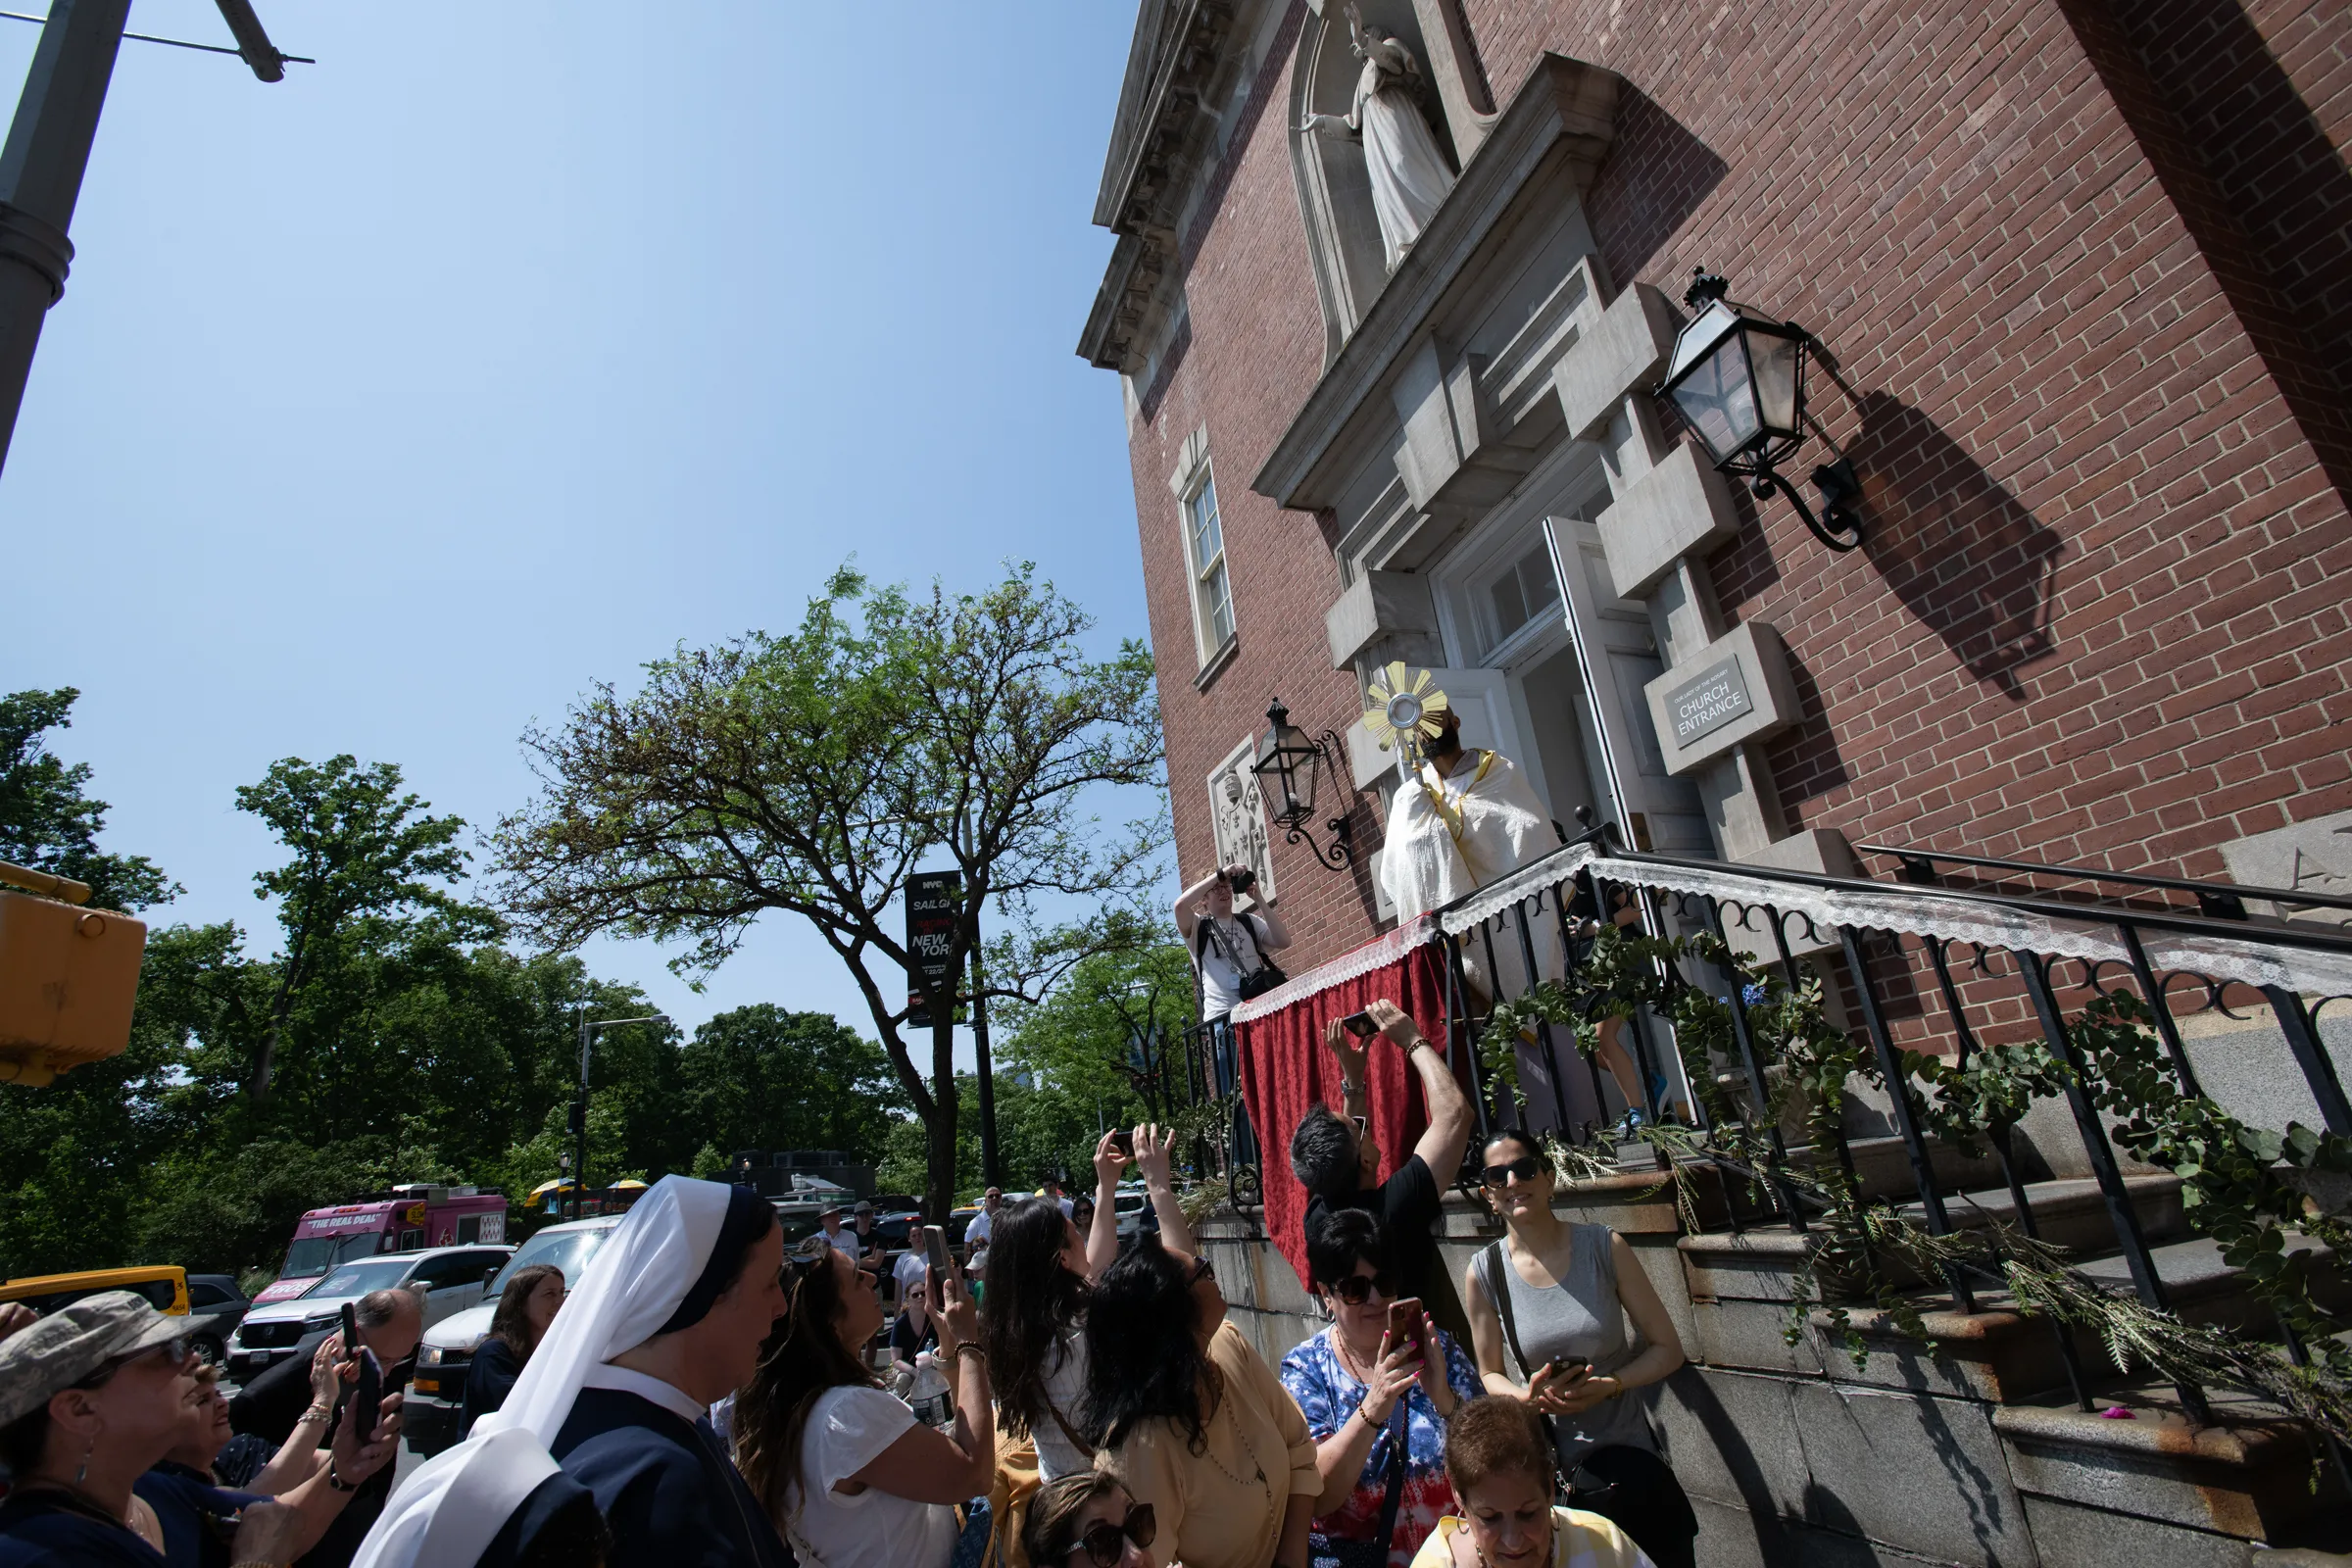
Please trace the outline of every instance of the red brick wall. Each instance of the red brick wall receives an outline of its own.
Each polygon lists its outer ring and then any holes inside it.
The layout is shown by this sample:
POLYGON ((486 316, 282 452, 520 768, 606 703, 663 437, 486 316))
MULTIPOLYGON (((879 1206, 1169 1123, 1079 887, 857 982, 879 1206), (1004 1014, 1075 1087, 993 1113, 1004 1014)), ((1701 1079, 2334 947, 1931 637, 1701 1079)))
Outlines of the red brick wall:
MULTIPOLYGON (((1156 657, 1181 876, 1189 884, 1215 859, 1204 775, 1243 739, 1265 728, 1265 709, 1278 696, 1309 731, 1344 730, 1360 707, 1351 675, 1332 669, 1322 613, 1341 592, 1336 564, 1313 516, 1282 511, 1248 486, 1322 371, 1323 332, 1283 126, 1300 4, 1252 93, 1253 128, 1234 140, 1214 221, 1194 224, 1187 236, 1190 341, 1172 371, 1163 374, 1131 440, 1152 640, 1156 657), (1197 689, 1190 577, 1179 509, 1167 485, 1186 439, 1205 422, 1218 495, 1239 646, 1236 658, 1203 692, 1197 689)), ((1362 873, 1323 868, 1277 833, 1273 851, 1276 885, 1296 945, 1282 959, 1293 971, 1350 947, 1372 933, 1371 889, 1362 873)), ((1359 809, 1354 827, 1358 847, 1377 848, 1379 828, 1359 809)))
MULTIPOLYGON (((1466 11, 1493 78, 1515 85, 1546 49, 1610 66, 1637 91, 1590 207, 1618 287, 1642 277, 1677 293, 1695 264, 1727 271, 1737 296, 1807 322, 1828 341, 1838 369, 1814 382, 1813 405, 1864 472, 1873 543, 1858 555, 1832 556, 1778 503, 1713 563, 1729 615, 1771 619, 1787 636, 1812 718, 1771 750, 1790 822, 1984 852, 2220 873, 2219 841, 2352 806, 2352 770, 2328 727, 2352 717, 2352 662, 2339 581, 2352 564, 2352 517, 2082 38, 2103 0, 2017 0, 1986 7, 1748 4, 1718 8, 1467 0, 1466 11)), ((2290 41, 2295 87, 2318 96, 2339 146, 2351 88, 2344 8, 2280 0, 2263 8, 2262 32, 2290 41)), ((2305 169, 2287 276, 2306 276, 2343 242, 2336 187, 2305 169)), ((2218 93, 2192 131, 2205 150, 2258 95, 2218 93)), ((2227 31, 2202 0, 2170 0, 2227 31)))
MULTIPOLYGON (((2352 806, 2352 770, 2332 730, 2352 717, 2352 642, 2344 636, 2352 523, 2326 451, 2344 403, 2326 346, 2352 331, 2341 146, 2352 116, 2352 11, 2337 0, 2268 0, 2252 9, 2189 0, 2106 9, 2107 0, 2010 0, 1986 6, 1742 0, 1708 8, 1602 0, 1464 0, 1488 75, 1506 103, 1544 50, 1599 62, 1627 79, 1618 139, 1589 204, 1615 284, 1646 278, 1677 296, 1695 264, 1726 271, 1740 297, 1812 325, 1835 356, 1812 404, 1866 476, 1870 547, 1833 556, 1777 502, 1712 563, 1729 616, 1770 618, 1787 637, 1809 716, 1770 756, 1791 821, 1954 849, 2219 873, 2218 842, 2352 806)), ((1283 124, 1292 52, 1277 50, 1211 223, 1190 237, 1191 342, 1133 434, 1139 517, 1183 873, 1200 875, 1212 853, 1202 776, 1282 697, 1309 728, 1343 727, 1356 706, 1350 677, 1330 669, 1321 616, 1340 587, 1322 528, 1248 491, 1248 482, 1321 372, 1322 336, 1283 124), (1205 420, 1222 503, 1241 656, 1204 693, 1196 692, 1187 573, 1169 476, 1183 439, 1205 420)), ((1370 934, 1370 888, 1278 844, 1277 875, 1310 962, 1370 934)))

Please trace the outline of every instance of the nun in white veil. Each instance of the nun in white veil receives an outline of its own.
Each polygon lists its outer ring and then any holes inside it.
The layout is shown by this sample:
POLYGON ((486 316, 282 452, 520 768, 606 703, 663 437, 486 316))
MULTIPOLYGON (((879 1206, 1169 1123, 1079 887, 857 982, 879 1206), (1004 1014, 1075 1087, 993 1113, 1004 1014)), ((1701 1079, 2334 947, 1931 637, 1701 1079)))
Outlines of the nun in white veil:
POLYGON ((764 1339, 786 1303, 780 1280, 782 1245, 772 1206, 749 1190, 672 1176, 649 1189, 590 1262, 500 1410, 478 1421, 473 1437, 412 1474, 396 1492, 355 1561, 355 1568, 459 1568, 479 1560, 492 1540, 560 1471, 593 1497, 611 1533, 604 1560, 613 1568, 701 1568, 702 1564, 784 1568, 792 1559, 709 1425, 706 1408, 749 1380, 764 1339))

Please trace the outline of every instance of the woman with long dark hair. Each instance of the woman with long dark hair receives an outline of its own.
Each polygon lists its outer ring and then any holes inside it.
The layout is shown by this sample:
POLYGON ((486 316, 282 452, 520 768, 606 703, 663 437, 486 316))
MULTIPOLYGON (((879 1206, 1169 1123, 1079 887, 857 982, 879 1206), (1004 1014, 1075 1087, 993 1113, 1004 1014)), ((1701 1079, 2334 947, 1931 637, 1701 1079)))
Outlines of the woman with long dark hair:
MULTIPOLYGON (((1079 1430, 1078 1413, 1087 1381, 1085 1342, 1081 1331, 1092 1284, 1118 1254, 1115 1200, 1117 1180, 1127 1161, 1114 1134, 1104 1134, 1094 1154, 1099 1183, 1091 1229, 1083 1229, 1051 1201, 1030 1200, 1006 1205, 994 1222, 988 1291, 981 1308, 981 1331, 1007 1434, 1034 1442, 1041 1477, 1048 1481, 1091 1467, 1095 1448, 1079 1430)), ((1193 1238, 1173 1190, 1170 1161, 1174 1133, 1147 1124, 1133 1129, 1134 1155, 1167 1245, 1190 1251, 1193 1238)))
POLYGON ((1150 1552, 1157 1568, 1179 1561, 1193 1568, 1307 1568, 1309 1524, 1322 1485, 1315 1446, 1297 1403, 1227 1318, 1209 1259, 1171 1250, 1147 1235, 1115 1261, 1095 1288, 1086 1316, 1087 1382, 1082 1425, 1137 1502, 1153 1507, 1155 1531, 1150 1552))
POLYGON ((906 1403, 882 1390, 859 1354, 883 1321, 878 1294, 851 1257, 816 1239, 787 1265, 789 1300, 750 1384, 739 1393, 733 1414, 736 1464, 806 1568, 949 1568, 959 1528, 953 1506, 988 1493, 995 1474, 995 1430, 986 1358, 976 1341, 976 1311, 960 1280, 930 1275, 925 1289, 940 1296, 941 1358, 957 1367, 955 1424, 945 1433, 919 1421, 906 1403))
POLYGON ((566 1282, 561 1270, 553 1265, 537 1264, 517 1269, 506 1282, 487 1336, 476 1349, 467 1370, 461 1418, 461 1437, 468 1435, 478 1417, 500 1408, 566 1296, 566 1282))
POLYGON ((1555 1444, 1558 1467, 1585 1508, 1614 1519, 1659 1568, 1688 1568, 1694 1560, 1695 1514, 1659 1449, 1643 1401, 1628 1396, 1674 1373, 1686 1359, 1674 1323, 1625 1239, 1605 1225, 1564 1223, 1553 1210, 1554 1181, 1549 1161, 1527 1134, 1507 1129, 1490 1138, 1482 1154, 1481 1177, 1486 1196, 1503 1218, 1507 1234, 1475 1256, 1464 1277, 1464 1298, 1483 1382, 1490 1393, 1520 1399, 1546 1421, 1555 1444), (1628 1323, 1645 1345, 1637 1352, 1628 1323))

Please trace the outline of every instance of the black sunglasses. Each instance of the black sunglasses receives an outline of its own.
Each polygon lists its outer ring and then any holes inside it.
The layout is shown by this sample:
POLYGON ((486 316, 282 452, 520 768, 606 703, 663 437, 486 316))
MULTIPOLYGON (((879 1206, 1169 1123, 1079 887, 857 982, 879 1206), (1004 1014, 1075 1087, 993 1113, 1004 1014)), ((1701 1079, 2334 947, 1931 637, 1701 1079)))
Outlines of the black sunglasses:
POLYGON ((1102 1520, 1089 1528, 1065 1553, 1065 1557, 1082 1549, 1097 1568, 1116 1568, 1123 1554, 1123 1542, 1130 1542, 1140 1550, 1149 1548, 1155 1537, 1155 1519, 1152 1504, 1135 1502, 1130 1507, 1122 1525, 1102 1520))
POLYGON ((1377 1271, 1371 1275, 1351 1274, 1333 1283, 1329 1288, 1332 1294, 1348 1305, 1361 1305, 1375 1291, 1386 1299, 1396 1299, 1395 1278, 1389 1273, 1377 1271))
POLYGON ((1210 1258, 1204 1253, 1197 1257, 1195 1265, 1187 1279, 1186 1285, 1188 1289, 1193 1285, 1205 1278, 1213 1278, 1213 1269, 1210 1258))
POLYGON ((1544 1162, 1537 1156, 1529 1154, 1505 1163, 1484 1166, 1480 1177, 1485 1186, 1498 1188, 1504 1186, 1512 1177, 1524 1182, 1533 1181, 1544 1169, 1544 1162))

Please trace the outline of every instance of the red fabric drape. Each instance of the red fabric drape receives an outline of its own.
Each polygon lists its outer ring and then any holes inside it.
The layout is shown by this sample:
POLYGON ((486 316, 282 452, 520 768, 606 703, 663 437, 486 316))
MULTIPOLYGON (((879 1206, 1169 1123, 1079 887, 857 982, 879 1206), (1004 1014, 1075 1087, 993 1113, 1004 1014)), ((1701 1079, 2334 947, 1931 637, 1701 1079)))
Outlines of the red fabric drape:
MULTIPOLYGON (((1307 1271, 1303 1232, 1306 1193, 1290 1172, 1289 1138, 1306 1109, 1319 1100, 1341 1109, 1340 1067, 1323 1040, 1325 1022, 1361 1009, 1372 1000, 1386 998, 1405 1010, 1440 1053, 1446 1051, 1446 997, 1437 945, 1426 943, 1389 964, 1334 984, 1235 1029, 1242 1093, 1261 1151, 1265 1226, 1270 1239, 1306 1283, 1307 1271)), ((1418 1075, 1393 1044, 1376 1037, 1368 1058, 1369 1127, 1379 1146, 1383 1178, 1397 1168, 1429 1122, 1418 1075)), ((1453 1173, 1441 1172, 1442 1185, 1453 1173)))

